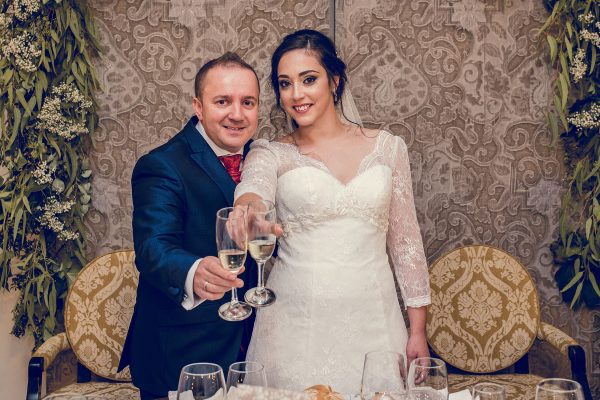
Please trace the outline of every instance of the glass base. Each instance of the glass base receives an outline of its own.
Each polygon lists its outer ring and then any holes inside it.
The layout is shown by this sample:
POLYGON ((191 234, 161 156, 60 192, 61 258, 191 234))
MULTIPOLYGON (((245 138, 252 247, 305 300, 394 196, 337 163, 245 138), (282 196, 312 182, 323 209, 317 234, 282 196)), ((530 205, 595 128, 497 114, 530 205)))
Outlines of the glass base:
POLYGON ((258 288, 252 288, 245 293, 244 298, 248 304, 254 307, 264 307, 272 305, 276 300, 276 295, 271 289, 263 288, 260 292, 258 288))
POLYGON ((246 303, 240 302, 234 305, 230 302, 224 304, 219 308, 218 313, 221 318, 228 321, 241 321, 246 319, 251 316, 252 312, 252 308, 246 303))

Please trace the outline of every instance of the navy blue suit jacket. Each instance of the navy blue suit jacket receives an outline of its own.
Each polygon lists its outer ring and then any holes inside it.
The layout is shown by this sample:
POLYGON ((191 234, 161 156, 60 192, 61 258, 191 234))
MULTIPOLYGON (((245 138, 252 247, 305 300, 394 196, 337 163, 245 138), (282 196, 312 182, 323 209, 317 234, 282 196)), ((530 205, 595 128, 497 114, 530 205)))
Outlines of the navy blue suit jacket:
MULTIPOLYGON (((179 133, 169 141, 138 160, 132 174, 133 215, 133 234, 137 268, 140 272, 135 309, 121 359, 120 368, 130 365, 133 381, 136 386, 158 396, 166 396, 168 390, 176 390, 180 371, 184 365, 195 362, 212 362, 222 365, 225 375, 229 365, 240 358, 240 348, 247 344, 253 319, 242 322, 228 322, 221 319, 217 312, 220 305, 230 300, 230 294, 226 294, 222 300, 204 302, 189 312, 181 306, 184 294, 184 284, 190 267, 200 257, 216 255, 215 226, 216 212, 221 208, 232 205, 235 184, 215 154, 195 127, 199 120, 194 116, 179 133)), ((241 277, 245 283, 244 288, 237 292, 242 299, 246 288, 255 286, 256 268, 249 268, 251 260, 247 258, 245 273, 241 277)))

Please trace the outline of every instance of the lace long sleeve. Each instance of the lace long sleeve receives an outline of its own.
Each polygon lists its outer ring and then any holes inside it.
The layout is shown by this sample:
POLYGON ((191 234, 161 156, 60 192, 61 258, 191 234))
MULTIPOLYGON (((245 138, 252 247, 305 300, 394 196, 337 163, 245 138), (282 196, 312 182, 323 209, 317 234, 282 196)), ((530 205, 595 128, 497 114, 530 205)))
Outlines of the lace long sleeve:
POLYGON ((409 307, 418 307, 430 304, 430 290, 428 269, 415 208, 407 147, 403 140, 399 137, 391 136, 397 144, 392 147, 395 151, 392 179, 392 195, 389 216, 389 227, 387 237, 387 244, 396 276, 401 290, 405 305, 409 307))
POLYGON ((275 198, 277 183, 278 157, 273 151, 269 142, 264 139, 258 139, 251 144, 251 148, 244 161, 242 170, 241 181, 237 186, 234 195, 236 200, 242 195, 246 193, 254 193, 260 196, 262 199, 274 202, 275 198))

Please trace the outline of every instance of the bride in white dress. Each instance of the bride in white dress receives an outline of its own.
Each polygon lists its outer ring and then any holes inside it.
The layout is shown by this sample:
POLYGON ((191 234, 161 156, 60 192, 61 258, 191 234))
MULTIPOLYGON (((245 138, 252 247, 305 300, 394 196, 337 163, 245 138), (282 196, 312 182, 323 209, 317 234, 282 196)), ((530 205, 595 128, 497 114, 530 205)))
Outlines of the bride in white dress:
POLYGON ((428 272, 414 205, 407 147, 401 138, 384 131, 369 130, 340 120, 335 110, 346 84, 345 64, 337 57, 333 43, 323 34, 310 30, 301 30, 285 37, 273 55, 271 77, 278 104, 293 122, 294 132, 275 141, 256 140, 244 162, 242 181, 235 191, 236 205, 243 205, 253 200, 266 199, 275 202, 278 219, 285 233, 279 240, 278 255, 267 284, 277 295, 277 300, 271 307, 259 308, 247 358, 265 365, 269 386, 299 391, 314 384, 327 384, 343 394, 359 394, 364 354, 376 350, 392 350, 404 354, 408 360, 429 355, 425 335, 425 306, 430 303, 428 272), (407 310, 411 328, 408 335, 400 309, 386 248, 389 253, 407 310))

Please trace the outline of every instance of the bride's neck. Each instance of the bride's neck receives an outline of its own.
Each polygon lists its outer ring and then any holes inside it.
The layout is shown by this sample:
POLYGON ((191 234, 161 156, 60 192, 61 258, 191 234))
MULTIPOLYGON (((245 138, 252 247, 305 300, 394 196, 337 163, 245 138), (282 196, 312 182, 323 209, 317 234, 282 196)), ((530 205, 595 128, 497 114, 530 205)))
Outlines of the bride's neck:
POLYGON ((301 126, 294 132, 298 139, 299 139, 307 144, 317 142, 324 139, 328 140, 337 138, 345 133, 345 127, 335 111, 328 113, 312 124, 307 126, 301 126))

